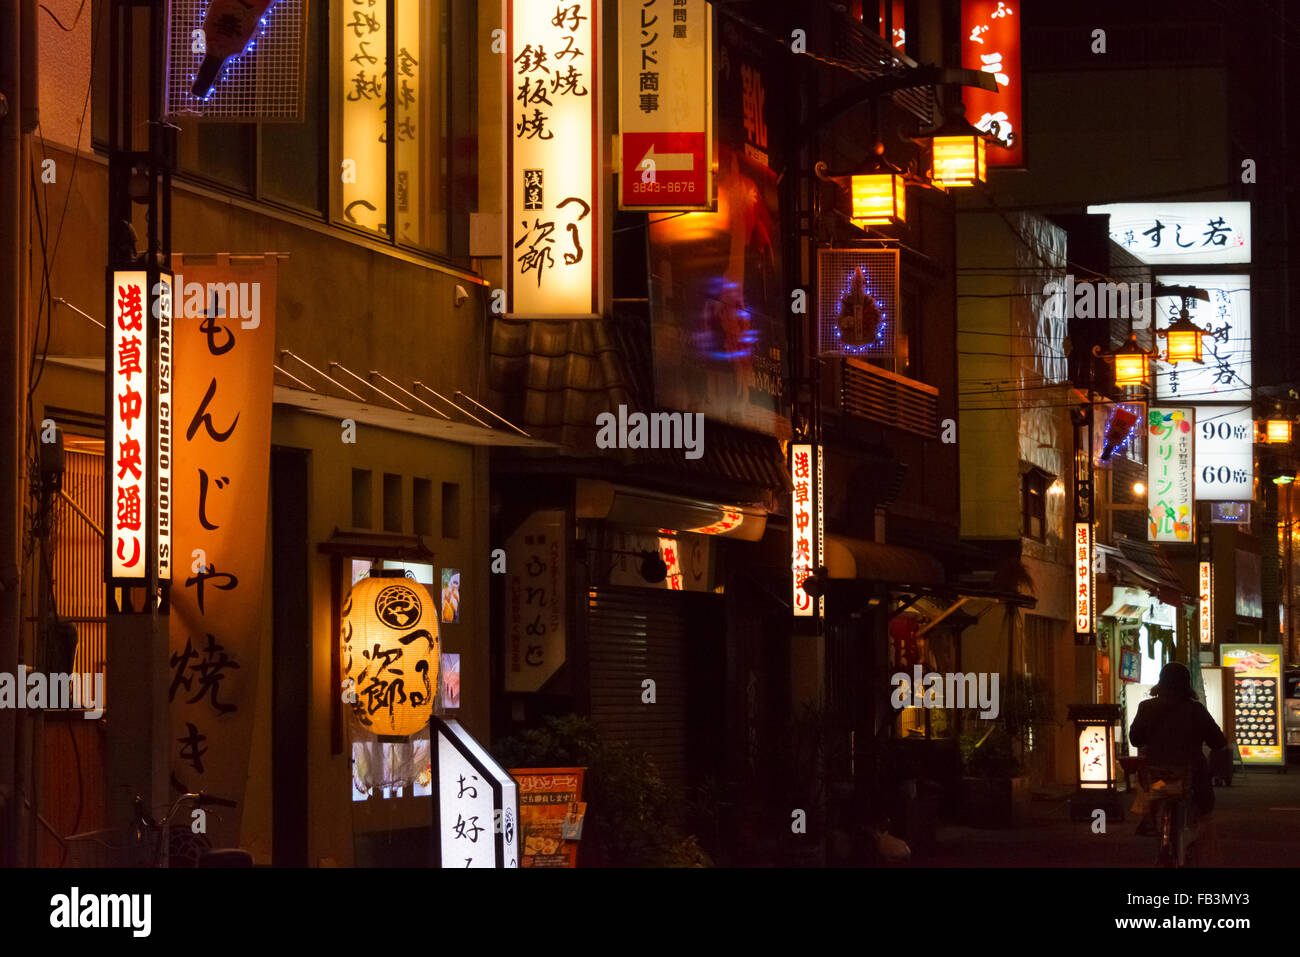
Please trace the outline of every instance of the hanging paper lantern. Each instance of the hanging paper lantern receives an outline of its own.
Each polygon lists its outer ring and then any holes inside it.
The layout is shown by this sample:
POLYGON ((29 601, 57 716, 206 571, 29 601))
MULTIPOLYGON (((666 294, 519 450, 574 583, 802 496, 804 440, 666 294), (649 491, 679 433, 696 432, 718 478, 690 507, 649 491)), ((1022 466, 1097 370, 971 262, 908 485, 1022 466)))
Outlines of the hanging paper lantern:
POLYGON ((436 602, 424 585, 405 577, 401 571, 377 571, 354 585, 342 609, 342 657, 346 701, 351 701, 355 717, 364 728, 382 737, 405 737, 421 730, 432 716, 439 671, 439 628, 436 602))

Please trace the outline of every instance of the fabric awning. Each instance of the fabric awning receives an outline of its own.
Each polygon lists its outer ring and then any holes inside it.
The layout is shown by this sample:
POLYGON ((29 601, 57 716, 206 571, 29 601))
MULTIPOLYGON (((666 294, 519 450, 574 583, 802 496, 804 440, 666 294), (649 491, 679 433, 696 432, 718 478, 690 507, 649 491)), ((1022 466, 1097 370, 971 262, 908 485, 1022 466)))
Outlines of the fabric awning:
POLYGON ((908 586, 940 586, 944 584, 945 576, 942 564, 930 554, 911 548, 827 534, 825 541, 825 565, 831 579, 861 579, 908 586))

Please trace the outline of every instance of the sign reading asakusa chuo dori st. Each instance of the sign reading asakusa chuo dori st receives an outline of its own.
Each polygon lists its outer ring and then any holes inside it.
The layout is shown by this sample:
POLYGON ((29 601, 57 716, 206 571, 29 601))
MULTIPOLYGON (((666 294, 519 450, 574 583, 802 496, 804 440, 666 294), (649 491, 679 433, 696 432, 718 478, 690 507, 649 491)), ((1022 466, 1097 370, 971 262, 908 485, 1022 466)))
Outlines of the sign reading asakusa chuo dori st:
POLYGON ((173 294, 171 274, 154 270, 110 270, 108 277, 108 309, 106 371, 108 438, 106 452, 106 579, 111 586, 146 585, 154 575, 160 584, 171 581, 172 447, 172 344, 173 294))
POLYGON ((713 104, 712 37, 712 10, 706 0, 619 0, 619 86, 620 170, 619 204, 622 209, 684 210, 709 208, 712 202, 712 108, 713 104))
POLYGON ((599 4, 594 0, 566 3, 555 0, 505 0, 506 50, 504 61, 507 127, 506 134, 505 187, 506 313, 531 317, 584 317, 599 313, 598 252, 601 223, 599 199, 600 68, 599 4))

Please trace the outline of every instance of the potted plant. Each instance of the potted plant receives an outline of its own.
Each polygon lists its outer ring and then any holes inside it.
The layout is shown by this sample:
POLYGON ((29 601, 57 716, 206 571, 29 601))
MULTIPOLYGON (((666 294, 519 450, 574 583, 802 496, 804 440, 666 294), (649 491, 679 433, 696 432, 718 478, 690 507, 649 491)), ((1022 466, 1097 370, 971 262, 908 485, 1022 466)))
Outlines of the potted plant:
POLYGON ((962 780, 962 801, 965 823, 975 827, 1006 828, 1013 827, 1022 820, 1028 802, 1029 780, 1014 752, 1014 741, 1004 726, 995 721, 986 728, 977 728, 963 733, 960 740, 964 773, 962 780))
POLYGON ((1023 819, 1028 807, 1030 784, 1028 765, 1033 754, 1040 749, 1053 722, 1050 696, 1044 686, 1033 676, 1013 673, 1002 693, 998 717, 962 735, 961 748, 965 775, 963 779, 963 802, 969 824, 986 827, 1013 827, 1023 819))

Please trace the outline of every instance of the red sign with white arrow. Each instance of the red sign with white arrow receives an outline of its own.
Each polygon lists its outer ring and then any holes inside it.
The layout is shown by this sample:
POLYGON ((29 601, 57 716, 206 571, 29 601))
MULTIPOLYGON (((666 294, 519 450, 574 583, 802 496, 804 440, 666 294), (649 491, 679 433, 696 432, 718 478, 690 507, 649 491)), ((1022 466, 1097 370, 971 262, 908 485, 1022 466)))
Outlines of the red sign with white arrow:
POLYGON ((623 206, 706 205, 709 201, 704 131, 693 133, 651 133, 627 132, 623 134, 621 189, 623 206))

